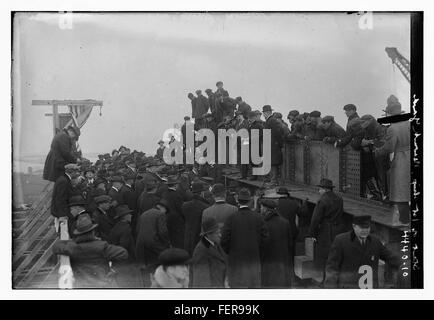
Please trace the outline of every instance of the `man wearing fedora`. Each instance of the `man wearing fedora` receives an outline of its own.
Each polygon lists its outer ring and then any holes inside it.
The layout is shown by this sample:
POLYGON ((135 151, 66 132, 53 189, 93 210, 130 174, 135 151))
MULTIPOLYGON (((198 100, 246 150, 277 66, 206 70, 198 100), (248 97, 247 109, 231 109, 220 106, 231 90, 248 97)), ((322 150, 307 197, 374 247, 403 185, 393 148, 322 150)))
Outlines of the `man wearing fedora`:
MULTIPOLYGON (((388 155, 392 158, 390 170, 390 186, 389 195, 390 200, 399 212, 399 217, 393 218, 393 224, 407 226, 410 222, 410 207, 409 205, 411 193, 410 178, 410 122, 408 120, 391 123, 387 130, 385 138, 385 142, 383 146, 375 149, 375 156, 388 155)), ((387 100, 387 106, 385 110, 386 117, 392 117, 403 113, 401 109, 401 105, 397 98, 392 95, 387 100)))
POLYGON ((97 208, 93 211, 92 216, 93 221, 98 225, 97 230, 97 235, 103 240, 107 241, 109 236, 110 232, 114 225, 114 221, 112 216, 110 216, 110 210, 112 206, 112 198, 107 195, 102 195, 94 198, 97 208))
POLYGON ((265 120, 264 129, 271 129, 271 183, 277 185, 278 181, 279 169, 283 161, 282 153, 281 149, 283 145, 283 141, 284 133, 283 129, 275 117, 273 117, 273 111, 270 105, 264 105, 262 110, 265 120))
POLYGON ((326 266, 326 277, 324 285, 325 288, 340 288, 357 289, 378 288, 378 272, 379 258, 389 264, 393 268, 397 268, 400 264, 400 257, 384 246, 380 240, 375 236, 370 234, 371 216, 366 215, 354 216, 352 226, 352 230, 336 236, 331 247, 326 266))
POLYGON ((222 228, 227 218, 237 212, 238 208, 234 205, 230 204, 226 202, 226 190, 223 184, 218 183, 213 186, 212 190, 212 194, 214 199, 214 204, 208 208, 204 209, 202 217, 202 223, 206 219, 212 218, 216 220, 221 229, 222 228))
POLYGON ((221 243, 222 247, 228 255, 228 279, 230 288, 259 288, 261 285, 261 258, 268 236, 268 231, 264 221, 260 214, 253 211, 250 208, 252 204, 252 198, 248 189, 242 188, 238 194, 239 211, 227 218, 222 230, 222 236, 221 243))
POLYGON ((200 237, 200 231, 203 211, 209 206, 208 202, 202 197, 202 193, 204 190, 203 183, 198 181, 192 183, 192 187, 193 199, 182 204, 182 213, 185 223, 185 228, 184 249, 191 255, 194 249, 199 241, 200 237))
POLYGON ((165 250, 159 255, 158 260, 159 265, 151 276, 151 287, 156 288, 188 288, 189 284, 189 265, 191 262, 190 256, 185 250, 177 248, 170 248, 165 250))
POLYGON ((345 225, 343 219, 343 198, 333 192, 334 186, 331 180, 323 178, 318 186, 321 196, 314 208, 308 234, 316 240, 314 263, 316 270, 324 276, 326 262, 332 242, 337 235, 345 231, 345 225))
POLYGON ((289 222, 278 214, 276 210, 276 204, 275 200, 269 199, 261 199, 260 204, 260 211, 265 220, 265 224, 268 230, 269 238, 265 244, 261 261, 261 286, 264 288, 290 288, 293 271, 293 263, 292 259, 293 255, 293 243, 294 235, 292 234, 289 222))
POLYGON ((167 227, 169 232, 170 242, 173 247, 184 249, 185 231, 185 222, 184 218, 182 214, 182 208, 183 200, 181 194, 177 190, 177 186, 179 183, 177 176, 169 176, 165 184, 167 185, 167 190, 162 194, 162 198, 168 203, 169 209, 167 216, 167 227))
POLYGON ((200 236, 200 240, 194 250, 192 258, 192 267, 191 287, 196 288, 200 287, 205 288, 223 288, 226 286, 227 256, 223 249, 220 247, 221 233, 220 228, 217 222, 213 217, 203 219, 200 236))
POLYGON ((64 166, 69 163, 77 163, 77 158, 74 152, 73 143, 73 139, 80 134, 79 129, 70 125, 68 128, 62 130, 54 136, 51 144, 50 151, 47 156, 44 166, 43 175, 43 179, 54 182, 64 173, 64 166))
POLYGON ((156 263, 161 252, 170 247, 170 242, 167 221, 167 217, 169 209, 169 205, 166 200, 162 199, 155 206, 155 207, 148 210, 141 214, 138 220, 137 227, 137 234, 135 254, 137 261, 147 265, 156 263))
POLYGON ((111 277, 109 277, 110 272, 109 261, 115 262, 128 260, 128 252, 124 248, 115 245, 111 245, 105 241, 101 240, 95 236, 95 230, 97 225, 93 224, 89 215, 86 213, 80 215, 77 220, 76 227, 73 233, 75 236, 73 240, 61 240, 54 244, 53 249, 54 254, 70 256, 70 261, 75 281, 74 288, 103 288, 114 287, 115 283, 111 277))

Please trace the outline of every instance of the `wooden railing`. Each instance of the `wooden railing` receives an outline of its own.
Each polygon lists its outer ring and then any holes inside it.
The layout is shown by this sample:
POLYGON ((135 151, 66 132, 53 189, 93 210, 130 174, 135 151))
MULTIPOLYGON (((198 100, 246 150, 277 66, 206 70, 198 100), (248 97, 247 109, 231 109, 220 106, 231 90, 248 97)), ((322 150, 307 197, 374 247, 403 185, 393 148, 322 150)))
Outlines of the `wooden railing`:
POLYGON ((361 165, 360 152, 348 147, 341 149, 319 141, 298 141, 296 142, 287 142, 284 146, 283 154, 282 177, 285 181, 308 186, 317 186, 322 178, 330 179, 336 187, 336 191, 344 193, 349 196, 360 200, 361 180, 361 165))

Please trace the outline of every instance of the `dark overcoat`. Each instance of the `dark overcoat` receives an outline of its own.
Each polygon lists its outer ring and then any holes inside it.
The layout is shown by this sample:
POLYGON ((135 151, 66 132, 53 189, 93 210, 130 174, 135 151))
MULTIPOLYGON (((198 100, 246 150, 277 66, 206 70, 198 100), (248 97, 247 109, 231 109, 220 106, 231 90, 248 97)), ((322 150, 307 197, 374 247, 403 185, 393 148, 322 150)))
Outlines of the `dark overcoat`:
POLYGON ((262 260, 261 270, 262 274, 261 279, 262 283, 262 287, 281 288, 289 288, 291 284, 292 265, 293 247, 293 243, 294 235, 293 235, 288 221, 280 216, 276 211, 272 210, 267 213, 265 217, 265 222, 269 235, 269 239, 265 245, 262 260))
POLYGON ((346 131, 338 124, 334 122, 332 122, 329 128, 324 130, 324 134, 328 141, 326 142, 331 143, 335 143, 339 138, 343 138, 346 134, 346 131))
POLYGON ((71 217, 69 207, 68 208, 69 198, 71 197, 73 189, 70 179, 64 174, 58 177, 54 185, 52 195, 51 210, 51 214, 57 218, 64 217, 71 217))
POLYGON ((162 198, 166 200, 169 206, 169 210, 167 214, 167 226, 169 234, 171 245, 174 247, 184 249, 185 223, 184 218, 182 214, 182 208, 183 200, 181 196, 177 190, 169 189, 163 194, 162 198))
POLYGON ((161 252, 170 247, 169 235, 166 220, 166 214, 155 208, 152 208, 141 215, 138 220, 137 226, 136 253, 136 260, 148 264, 156 263, 158 261, 158 257, 161 252))
POLYGON ((298 233, 298 228, 296 222, 296 217, 300 217, 301 213, 301 207, 298 201, 293 198, 285 197, 287 198, 279 198, 277 205, 277 212, 284 218, 288 220, 291 230, 291 234, 294 238, 292 239, 294 243, 298 233))
POLYGON ((114 187, 111 187, 108 192, 107 194, 114 200, 118 203, 116 204, 119 205, 125 204, 124 201, 123 197, 120 191, 121 190, 117 191, 114 187))
POLYGON ((331 245, 336 235, 346 231, 343 219, 343 199, 338 195, 332 191, 328 191, 323 194, 318 201, 313 211, 311 223, 309 229, 309 235, 317 239, 315 250, 315 265, 323 271, 331 245))
POLYGON ((264 129, 271 129, 271 165, 276 166, 281 165, 283 161, 281 147, 282 149, 284 131, 282 127, 278 121, 274 116, 270 116, 265 122, 264 129))
POLYGON ((396 268, 400 265, 400 257, 385 247, 378 238, 372 235, 368 236, 365 245, 362 245, 355 235, 354 230, 341 234, 336 237, 333 243, 327 260, 326 271, 325 288, 349 288, 356 289, 360 288, 359 283, 362 274, 359 274, 359 268, 364 265, 372 267, 373 275, 372 283, 374 288, 378 288, 378 270, 379 258, 392 266, 396 268))
POLYGON ((43 175, 43 179, 55 182, 59 176, 61 176, 64 172, 64 166, 69 163, 75 163, 77 160, 76 156, 73 153, 73 148, 72 141, 65 129, 62 131, 56 134, 53 139, 51 144, 50 151, 47 156, 44 167, 43 175))
POLYGON ((160 197, 155 194, 156 193, 148 192, 145 189, 139 197, 137 203, 138 209, 138 215, 139 215, 148 210, 152 208, 159 202, 160 198, 160 197))
POLYGON ((113 219, 109 214, 109 212, 104 212, 99 208, 97 208, 92 214, 92 219, 98 226, 96 230, 98 236, 103 240, 108 241, 110 232, 113 227, 115 223, 113 219))
POLYGON ((134 240, 132 235, 132 231, 131 224, 126 221, 121 220, 116 222, 116 223, 110 231, 108 238, 108 242, 111 244, 120 246, 124 248, 128 251, 130 261, 134 260, 135 252, 135 245, 134 240))
POLYGON ((264 220, 258 213, 254 212, 247 207, 243 207, 236 213, 228 217, 223 227, 221 243, 222 247, 228 255, 228 274, 229 286, 232 288, 256 288, 261 286, 261 254, 268 238, 268 232, 264 220))
POLYGON ((185 222, 185 226, 184 249, 192 256, 193 251, 200 239, 202 216, 204 209, 208 208, 209 206, 208 202, 200 196, 195 194, 193 197, 193 200, 183 203, 182 208, 182 214, 184 218, 185 222))
POLYGON ((99 288, 114 287, 114 283, 106 276, 109 272, 109 261, 115 262, 120 261, 124 261, 128 259, 128 254, 127 250, 119 246, 111 245, 105 241, 100 240, 92 236, 92 234, 84 234, 72 240, 62 240, 54 244, 53 249, 54 254, 66 255, 70 257, 70 261, 75 281, 74 288, 99 288))
POLYGON ((218 243, 213 245, 207 240, 203 236, 194 250, 192 258, 192 280, 191 287, 196 288, 200 287, 205 288, 224 288, 227 269, 227 255, 218 243))

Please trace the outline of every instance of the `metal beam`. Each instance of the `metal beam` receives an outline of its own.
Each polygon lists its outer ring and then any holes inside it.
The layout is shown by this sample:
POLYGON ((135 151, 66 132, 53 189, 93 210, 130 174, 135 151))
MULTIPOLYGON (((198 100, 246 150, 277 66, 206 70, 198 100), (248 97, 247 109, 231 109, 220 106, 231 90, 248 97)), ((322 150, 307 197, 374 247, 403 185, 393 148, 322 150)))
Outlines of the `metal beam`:
POLYGON ((40 106, 45 105, 43 106, 50 105, 77 105, 98 106, 103 106, 103 101, 97 100, 88 99, 86 100, 32 100, 32 105, 38 105, 40 106))

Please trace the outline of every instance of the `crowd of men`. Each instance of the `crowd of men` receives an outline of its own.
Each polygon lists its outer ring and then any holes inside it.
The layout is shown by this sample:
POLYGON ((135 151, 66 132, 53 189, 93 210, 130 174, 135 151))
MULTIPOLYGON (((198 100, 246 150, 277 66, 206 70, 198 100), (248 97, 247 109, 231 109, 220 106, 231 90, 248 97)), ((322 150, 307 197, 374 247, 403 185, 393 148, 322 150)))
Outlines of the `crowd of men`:
MULTIPOLYGON (((397 268, 400 260, 370 233, 371 216, 356 217, 349 226, 343 218, 343 200, 334 190, 333 182, 323 178, 318 186, 321 196, 313 211, 307 209, 307 205, 293 198, 285 187, 277 186, 279 167, 282 163, 282 143, 288 140, 321 140, 339 147, 350 144, 366 153, 365 163, 374 169, 364 179, 373 183, 381 200, 387 193, 387 179, 378 178, 379 166, 384 165, 391 152, 395 153, 391 168, 403 168, 407 153, 404 134, 406 124, 392 124, 386 131, 370 114, 359 118, 353 104, 343 106, 348 118, 347 131, 335 123, 332 115, 322 118, 319 111, 302 114, 293 109, 288 115, 289 126, 268 104, 260 112, 254 110, 240 98, 232 99, 219 81, 216 93, 206 90, 208 98, 202 96, 200 90, 188 95, 192 102, 192 115, 198 128, 271 128, 272 173, 271 178, 279 198, 274 200, 255 196, 246 188, 241 188, 235 183, 226 186, 217 179, 204 179, 195 167, 168 165, 163 161, 164 141, 160 141, 156 156, 151 156, 122 146, 108 154, 102 154, 94 164, 80 157, 73 145, 80 133, 77 128, 70 127, 60 132, 54 137, 44 170, 44 177, 54 183, 51 211, 57 222, 67 220, 71 240, 58 242, 53 249, 55 253, 70 256, 76 287, 156 287, 177 288, 196 287, 219 288, 289 288, 295 286, 294 261, 296 243, 307 237, 314 238, 317 243, 315 257, 316 268, 322 273, 322 287, 357 288, 360 264, 370 265, 374 271, 374 287, 378 286, 378 259, 384 260, 397 268), (265 122, 259 118, 264 114, 265 122)), ((405 188, 390 183, 389 199, 405 207, 405 188)), ((385 112, 391 115, 400 113, 400 103, 392 95, 385 112)), ((242 178, 247 178, 249 165, 241 165, 242 178)))

